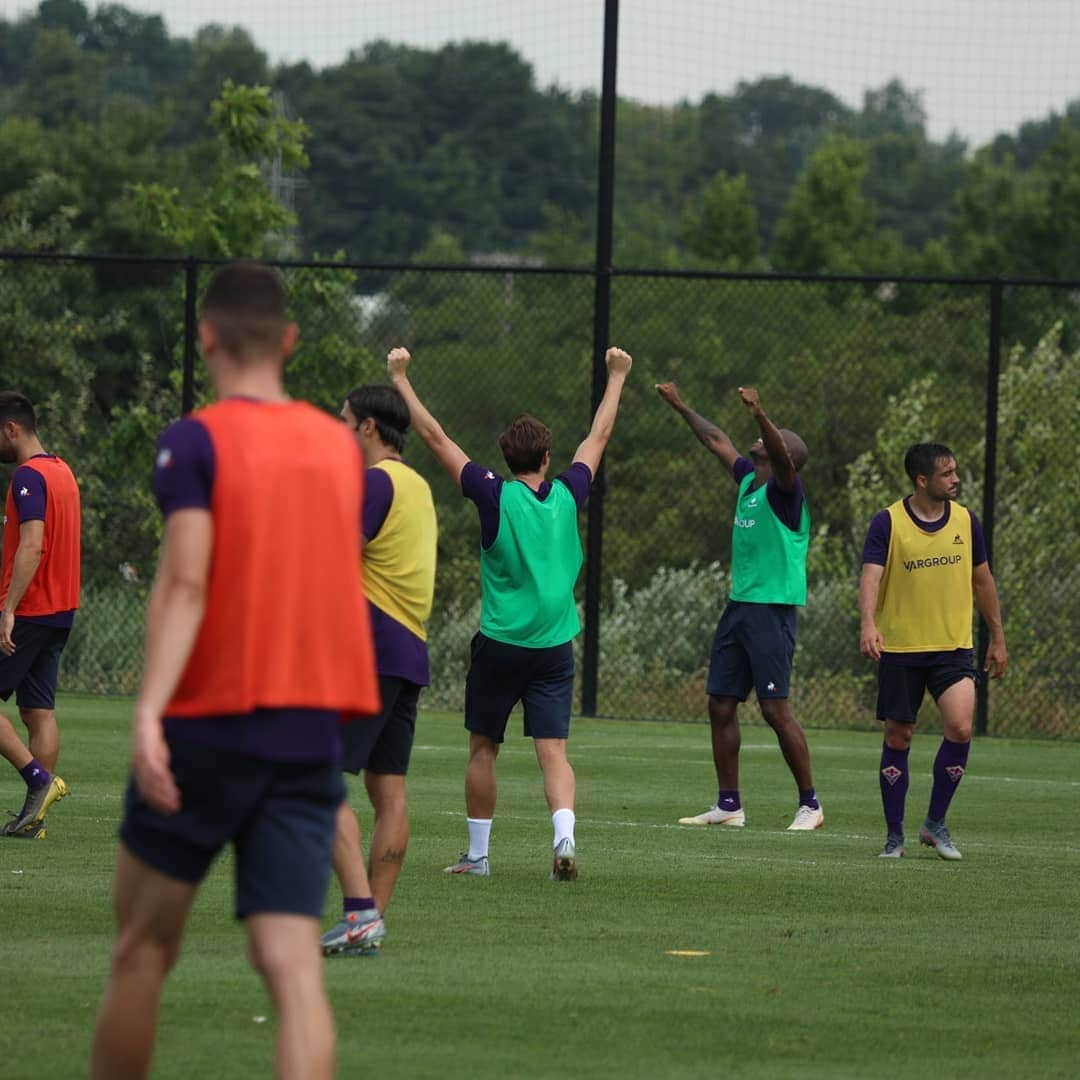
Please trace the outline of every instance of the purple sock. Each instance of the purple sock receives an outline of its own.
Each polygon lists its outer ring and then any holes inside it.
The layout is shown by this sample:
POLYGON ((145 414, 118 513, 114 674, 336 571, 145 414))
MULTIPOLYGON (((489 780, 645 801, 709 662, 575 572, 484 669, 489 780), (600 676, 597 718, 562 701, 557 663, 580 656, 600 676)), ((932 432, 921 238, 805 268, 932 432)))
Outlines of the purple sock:
POLYGON ((34 789, 47 784, 51 781, 51 775, 35 757, 25 766, 19 770, 20 774, 29 788, 34 789))
POLYGON ((936 822, 944 821, 949 805, 964 774, 971 743, 955 743, 944 737, 933 765, 933 781, 928 818, 936 822))
POLYGON ((376 906, 372 897, 343 897, 343 913, 347 915, 352 912, 361 912, 374 910, 376 906))
POLYGON ((718 794, 717 805, 720 810, 728 812, 732 812, 741 809, 741 803, 738 790, 720 790, 718 794))
POLYGON ((879 777, 883 808, 888 833, 903 833, 903 826, 905 802, 909 784, 909 771, 908 767, 909 749, 895 750, 883 744, 881 757, 879 777))
POLYGON ((799 794, 799 805, 808 807, 812 809, 820 809, 820 805, 815 794, 815 789, 812 787, 808 789, 800 789, 799 794))

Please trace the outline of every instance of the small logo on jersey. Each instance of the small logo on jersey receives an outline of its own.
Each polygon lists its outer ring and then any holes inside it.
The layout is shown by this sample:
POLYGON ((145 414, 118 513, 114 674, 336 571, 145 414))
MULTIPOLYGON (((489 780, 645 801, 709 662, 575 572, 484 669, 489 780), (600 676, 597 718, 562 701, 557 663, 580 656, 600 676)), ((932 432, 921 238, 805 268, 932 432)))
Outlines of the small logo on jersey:
POLYGON ((767 685, 766 689, 771 692, 776 690, 776 684, 770 681, 767 685))
POLYGON ((495 480, 495 474, 489 470, 485 472, 484 477, 485 480, 495 480))
POLYGON ((758 497, 755 495, 750 497, 746 504, 747 508, 756 508, 758 505, 758 497))
POLYGON ((173 458, 172 451, 168 448, 163 448, 156 457, 156 468, 167 468, 171 465, 173 458))
POLYGON ((899 768, 893 765, 889 765, 881 770, 882 775, 891 786, 894 786, 903 774, 899 768))
POLYGON ((953 541, 953 545, 963 545, 963 540, 960 535, 961 534, 956 534, 953 541))
POLYGON ((25 485, 20 489, 19 494, 21 496, 26 496, 30 494, 29 490, 25 485))
POLYGON ((736 516, 734 519, 734 526, 737 528, 742 528, 746 529, 753 528, 756 524, 756 519, 750 518, 751 519, 746 519, 736 516))
POLYGON ((959 783, 965 772, 964 766, 954 765, 946 767, 946 772, 950 779, 955 783, 959 783))

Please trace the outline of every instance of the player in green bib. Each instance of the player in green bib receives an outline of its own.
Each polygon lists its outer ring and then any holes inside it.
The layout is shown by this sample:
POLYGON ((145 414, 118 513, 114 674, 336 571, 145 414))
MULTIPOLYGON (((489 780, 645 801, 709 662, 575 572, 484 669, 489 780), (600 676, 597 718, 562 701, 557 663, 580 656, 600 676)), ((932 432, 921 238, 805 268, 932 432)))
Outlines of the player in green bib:
POLYGON ((807 603, 806 562, 810 532, 810 519, 799 473, 807 458, 807 446, 795 432, 777 428, 762 409, 756 389, 739 387, 740 398, 760 428, 760 436, 744 459, 725 432, 686 407, 672 382, 656 386, 661 397, 679 413, 702 443, 726 465, 739 487, 733 523, 730 597, 714 636, 706 688, 718 792, 717 803, 699 815, 679 819, 679 824, 742 826, 746 823, 738 784, 738 761, 741 739, 736 710, 754 688, 764 720, 772 727, 799 790, 799 803, 789 831, 810 831, 823 825, 823 811, 814 791, 809 752, 803 729, 791 712, 788 698, 798 607, 807 603))
POLYGON ((480 519, 481 625, 472 642, 466 689, 465 727, 469 732, 469 762, 466 775, 466 803, 469 847, 447 873, 485 876, 489 874, 489 841, 496 800, 496 762, 510 712, 519 701, 524 705, 524 733, 533 738, 553 826, 553 880, 575 880, 578 874, 575 833, 575 777, 566 752, 572 702, 574 667, 572 640, 581 630, 573 591, 583 561, 577 521, 611 434, 631 357, 620 348, 607 349, 608 384, 589 433, 576 451, 571 466, 549 482, 551 433, 543 423, 529 415, 518 416, 500 435, 499 445, 513 478, 507 482, 493 470, 472 462, 421 403, 407 377, 409 353, 395 348, 388 358, 389 375, 408 405, 412 426, 477 510, 480 519))

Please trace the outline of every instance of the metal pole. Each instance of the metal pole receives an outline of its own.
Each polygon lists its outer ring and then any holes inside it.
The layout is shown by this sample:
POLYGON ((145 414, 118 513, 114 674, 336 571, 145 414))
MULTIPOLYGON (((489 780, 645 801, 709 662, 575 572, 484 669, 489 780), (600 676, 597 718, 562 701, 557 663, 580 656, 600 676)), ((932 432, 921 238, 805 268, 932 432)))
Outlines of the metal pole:
POLYGON ((184 343, 181 409, 185 415, 193 410, 195 396, 196 330, 196 308, 198 281, 198 266, 195 259, 190 257, 186 260, 185 273, 185 298, 184 343))
MULTIPOLYGON (((610 320, 616 111, 616 79, 619 9, 618 0, 605 0, 603 68, 598 165, 598 182, 591 409, 594 414, 602 397, 606 383, 605 353, 608 346, 610 320)), ((589 503, 586 547, 585 604, 581 706, 583 715, 595 717, 597 709, 600 607, 603 536, 603 506, 606 493, 606 477, 601 463, 589 503)))
MULTIPOLYGON (((996 281, 990 288, 990 313, 987 380, 984 476, 984 489, 982 521, 988 559, 993 566, 993 543, 995 523, 996 491, 996 467, 998 424, 998 403, 1001 355, 1003 304, 1003 284, 996 281)), ((988 730, 989 688, 987 679, 980 677, 977 683, 975 730, 977 734, 986 734, 988 730)), ((989 645, 989 629, 980 615, 979 622, 977 658, 980 665, 983 661, 989 645)))

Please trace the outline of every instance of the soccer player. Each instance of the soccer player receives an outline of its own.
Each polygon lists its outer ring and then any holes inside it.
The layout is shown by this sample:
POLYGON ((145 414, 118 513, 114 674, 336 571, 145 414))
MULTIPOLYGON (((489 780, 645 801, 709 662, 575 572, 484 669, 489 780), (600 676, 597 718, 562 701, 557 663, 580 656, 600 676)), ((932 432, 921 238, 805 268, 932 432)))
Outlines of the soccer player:
POLYGON ((887 835, 881 857, 898 858, 905 854, 904 812, 909 780, 909 752, 921 702, 927 689, 935 699, 945 732, 933 766, 933 782, 928 812, 919 839, 948 861, 962 859, 945 824, 947 810, 965 771, 972 736, 976 678, 972 648, 972 600, 990 628, 990 641, 983 667, 993 679, 1003 674, 1007 664, 1007 650, 995 581, 990 571, 982 529, 976 515, 955 501, 960 485, 954 453, 943 444, 923 443, 910 446, 903 462, 914 492, 873 516, 864 544, 860 585, 860 652, 878 663, 877 717, 885 723, 879 778, 887 835))
POLYGON ((204 296, 198 339, 219 401, 170 426, 160 439, 153 484, 165 519, 159 566, 148 605, 144 673, 134 709, 132 770, 120 832, 114 894, 118 928, 92 1048, 91 1075, 97 1079, 144 1076, 149 1072, 163 982, 178 957, 184 928, 199 885, 219 851, 230 842, 235 852, 236 915, 245 922, 251 961, 265 982, 278 1014, 276 1076, 330 1078, 334 1070, 334 1028, 323 984, 319 923, 330 872, 335 818, 343 797, 339 728, 343 714, 375 714, 379 704, 368 618, 357 561, 361 545, 362 460, 355 442, 342 425, 311 406, 285 397, 282 366, 297 341, 297 328, 287 319, 285 290, 278 273, 257 264, 237 263, 216 271, 204 296))
POLYGON ((699 815, 679 819, 680 824, 744 827, 745 814, 740 797, 738 763, 741 738, 736 709, 753 687, 764 719, 774 731, 798 789, 799 803, 789 831, 809 831, 823 826, 823 812, 814 790, 809 752, 805 735, 789 706, 790 677, 796 637, 797 607, 807 603, 806 563, 811 522, 799 473, 809 456, 805 442, 793 431, 778 428, 764 412, 756 389, 739 387, 740 399, 758 425, 761 434, 743 458, 728 435, 684 404, 673 382, 656 386, 661 397, 681 416, 701 442, 730 470, 739 489, 733 522, 730 596, 714 636, 706 685, 713 754, 719 790, 716 804, 699 815))
POLYGON ((632 363, 630 355, 618 348, 607 349, 608 382, 589 434, 579 446, 570 467, 549 482, 551 431, 535 417, 520 414, 503 432, 498 441, 513 480, 506 482, 492 470, 472 462, 422 404, 407 377, 410 353, 398 347, 388 357, 388 373, 408 405, 414 429, 477 510, 480 518, 481 625, 471 644, 471 662, 466 681, 465 725, 470 738, 465 787, 469 848, 447 873, 489 875, 489 839, 496 802, 496 762, 511 709, 520 701, 524 703, 524 732, 533 739, 554 830, 552 880, 576 880, 578 873, 575 840, 575 775, 567 757, 574 670, 572 639, 580 630, 573 589, 583 561, 577 522, 614 426, 623 385, 632 363))
POLYGON ((21 719, 28 732, 29 746, 25 745, 6 716, 0 713, 0 753, 20 774, 27 788, 22 808, 0 831, 5 836, 44 839, 44 817, 51 804, 68 794, 64 780, 55 773, 60 741, 55 709, 55 698, 61 654, 70 634, 80 596, 80 493, 72 471, 60 457, 46 453, 38 437, 34 407, 24 394, 8 391, 0 393, 0 462, 16 465, 6 496, 3 535, 3 558, 0 567, 0 699, 7 701, 14 692, 21 719))
POLYGON ((352 390, 343 404, 341 416, 360 444, 366 465, 363 519, 364 550, 363 578, 370 609, 382 706, 378 719, 344 726, 342 767, 355 775, 363 771, 365 787, 375 813, 369 868, 365 868, 358 820, 346 799, 338 809, 333 868, 343 891, 343 918, 322 936, 323 952, 328 955, 371 951, 380 947, 386 933, 383 919, 405 856, 409 834, 406 782, 421 688, 431 681, 425 628, 432 608, 436 563, 437 523, 431 492, 425 480, 401 459, 410 413, 401 395, 393 386, 370 384, 352 390))

